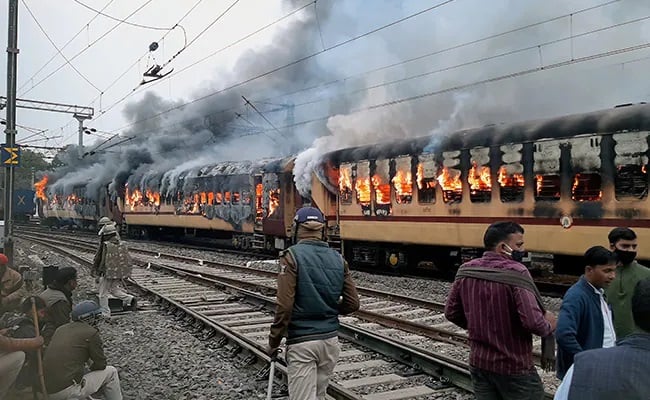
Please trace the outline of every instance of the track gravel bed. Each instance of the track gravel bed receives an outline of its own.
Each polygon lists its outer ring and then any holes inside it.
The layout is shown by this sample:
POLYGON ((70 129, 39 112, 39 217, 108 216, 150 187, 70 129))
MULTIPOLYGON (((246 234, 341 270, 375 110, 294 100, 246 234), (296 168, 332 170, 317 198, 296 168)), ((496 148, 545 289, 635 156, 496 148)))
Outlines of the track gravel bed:
MULTIPOLYGON (((230 358, 220 349, 215 349, 214 343, 202 342, 189 333, 166 314, 152 309, 115 317, 108 321, 100 322, 99 327, 109 364, 115 366, 119 372, 125 400, 155 399, 160 400, 244 400, 265 398, 266 382, 255 382, 255 376, 258 371, 256 367, 243 367, 230 358)), ((95 287, 94 279, 85 268, 45 247, 18 239, 16 243, 16 265, 28 265, 35 267, 35 262, 27 256, 36 255, 47 265, 72 266, 78 269, 78 287, 73 293, 74 303, 88 299, 96 300, 93 294, 95 287)), ((35 287, 34 293, 41 293, 40 281, 35 287)))

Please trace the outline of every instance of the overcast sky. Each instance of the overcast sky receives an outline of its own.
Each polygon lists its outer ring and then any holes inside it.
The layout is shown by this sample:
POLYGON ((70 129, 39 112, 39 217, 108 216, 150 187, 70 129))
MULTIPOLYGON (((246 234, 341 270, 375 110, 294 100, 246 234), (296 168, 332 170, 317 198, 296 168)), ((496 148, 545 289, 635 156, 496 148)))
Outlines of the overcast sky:
MULTIPOLYGON (((433 131, 462 106, 464 119, 459 126, 543 117, 606 108, 622 102, 636 102, 650 99, 650 82, 647 78, 650 49, 645 48, 537 73, 426 97, 425 102, 413 101, 397 112, 383 108, 369 120, 356 110, 376 104, 442 90, 554 63, 650 43, 650 13, 649 0, 620 0, 606 6, 607 0, 454 0, 440 7, 327 52, 310 60, 320 67, 323 81, 343 78, 530 24, 559 18, 522 31, 364 76, 361 82, 346 81, 346 90, 322 89, 276 100, 280 103, 326 99, 295 110, 294 122, 338 114, 326 124, 330 134, 360 132, 357 142, 380 140, 352 126, 391 127, 390 135, 421 135, 433 131), (529 46, 533 49, 461 67, 457 65, 529 46), (566 41, 537 45, 617 24, 623 25, 566 41), (426 73, 423 77, 383 88, 382 83, 426 73), (603 6, 568 17, 560 17, 598 4, 603 6), (450 69, 431 75, 432 69, 450 69), (364 89, 375 84, 374 92, 364 89)), ((154 30, 122 24, 102 38, 117 22, 92 11, 72 0, 20 0, 19 22, 18 93, 20 98, 93 106, 96 117, 85 125, 106 132, 119 132, 119 128, 141 119, 143 112, 123 113, 127 103, 135 110, 144 109, 143 98, 148 89, 174 106, 250 78, 445 1, 403 0, 321 0, 266 30, 168 79, 135 91, 147 66, 163 63, 182 48, 185 40, 194 41, 164 69, 178 71, 311 1, 285 0, 241 0, 202 35, 197 36, 234 1, 195 0, 79 0, 85 4, 105 13, 122 20, 143 5, 140 11, 128 18, 129 22, 163 28, 173 26, 198 1, 198 6, 180 23, 185 30, 154 30), (26 9, 25 3, 59 49, 81 30, 81 34, 62 50, 68 59, 85 50, 70 62, 93 84, 89 84, 67 64, 47 79, 41 81, 65 63, 26 9), (296 47, 302 40, 314 43, 276 55, 262 52, 268 45, 296 47), (308 22, 307 31, 287 30, 299 20, 308 22), (165 36, 157 52, 148 53, 149 44, 165 36), (283 35, 304 34, 310 30, 313 35, 291 39, 283 35), (244 64, 237 64, 242 55, 248 55, 244 64), (54 54, 54 60, 37 73, 54 54), (126 101, 113 105, 128 94, 126 101), (314 12, 323 13, 314 20, 314 12)), ((77 142, 77 121, 68 115, 18 109, 18 124, 47 131, 43 134, 52 139, 30 143, 42 145, 59 145, 77 142)), ((245 85, 231 90, 233 97, 257 98, 245 85)), ((6 60, 0 64, 0 93, 6 94, 6 60)), ((6 13, 0 21, 2 48, 6 48, 6 13)), ((282 125, 287 115, 268 115, 271 124, 282 125)), ((32 133, 20 128, 17 143, 32 133)), ((312 75, 303 86, 318 84, 312 75)), ((269 126, 258 117, 251 124, 269 126)), ((275 81, 274 93, 283 92, 275 81)), ((99 139, 85 136, 87 144, 99 139)), ((157 112, 166 110, 165 106, 155 106, 157 112)), ((6 0, 0 6, 7 10, 6 0)))

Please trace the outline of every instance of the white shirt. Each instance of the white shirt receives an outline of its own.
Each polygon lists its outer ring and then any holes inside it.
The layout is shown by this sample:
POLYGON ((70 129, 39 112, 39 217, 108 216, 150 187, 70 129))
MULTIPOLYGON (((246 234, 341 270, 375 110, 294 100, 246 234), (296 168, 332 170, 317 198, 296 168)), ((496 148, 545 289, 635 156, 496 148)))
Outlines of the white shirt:
POLYGON ((575 367, 572 365, 567 372, 559 387, 557 389, 553 400, 568 400, 568 397, 572 379, 573 372, 575 367))
POLYGON ((607 303, 604 298, 604 290, 595 288, 594 286, 589 283, 589 284, 599 296, 602 315, 603 315, 604 328, 603 333, 603 343, 602 347, 605 348, 614 347, 616 342, 616 336, 613 324, 612 316, 611 311, 607 303))

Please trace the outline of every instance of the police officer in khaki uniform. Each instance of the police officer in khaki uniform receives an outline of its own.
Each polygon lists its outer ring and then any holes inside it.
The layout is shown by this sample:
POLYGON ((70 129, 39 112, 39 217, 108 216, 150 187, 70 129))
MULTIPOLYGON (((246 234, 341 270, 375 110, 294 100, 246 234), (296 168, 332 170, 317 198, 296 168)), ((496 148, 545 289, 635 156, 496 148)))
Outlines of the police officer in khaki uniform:
POLYGON ((98 289, 99 293, 99 303, 104 317, 110 317, 109 298, 109 294, 121 300, 125 307, 135 308, 135 298, 124 290, 121 285, 121 280, 130 277, 132 266, 130 257, 127 245, 120 240, 115 225, 108 224, 103 227, 101 232, 103 237, 98 248, 93 269, 93 274, 100 277, 99 285, 98 289))
POLYGON ((339 314, 349 314, 359 309, 359 300, 357 290, 349 272, 348 264, 339 253, 329 247, 325 239, 326 224, 324 216, 318 209, 311 207, 304 207, 295 214, 292 230, 295 244, 280 254, 276 310, 275 318, 270 331, 268 352, 275 355, 283 337, 287 337, 286 358, 288 365, 289 400, 321 400, 325 399, 328 382, 338 359, 339 351, 338 338, 339 314))

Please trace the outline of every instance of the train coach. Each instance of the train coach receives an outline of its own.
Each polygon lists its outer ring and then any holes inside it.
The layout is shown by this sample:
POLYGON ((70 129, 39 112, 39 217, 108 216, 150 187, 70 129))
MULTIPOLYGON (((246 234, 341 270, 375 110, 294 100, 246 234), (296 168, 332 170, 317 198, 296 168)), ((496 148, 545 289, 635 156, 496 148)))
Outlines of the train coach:
POLYGON ((224 162, 188 170, 171 180, 163 174, 152 176, 131 187, 128 183, 118 204, 124 221, 121 227, 129 237, 160 238, 164 236, 204 238, 224 241, 238 249, 254 249, 273 251, 288 247, 292 220, 295 210, 302 206, 303 199, 296 191, 293 182, 293 158, 257 161, 224 162))
POLYGON ((482 237, 487 225, 499 220, 513 220, 523 225, 526 231, 525 246, 529 253, 528 263, 534 269, 551 270, 558 273, 580 273, 582 266, 578 258, 590 245, 607 244, 607 234, 614 226, 632 227, 640 237, 639 259, 650 260, 650 206, 648 199, 648 157, 650 122, 650 104, 617 106, 613 109, 530 122, 489 126, 449 134, 339 150, 326 155, 312 182, 312 197, 328 216, 334 238, 341 243, 346 258, 354 265, 398 269, 450 269, 482 248, 482 237))

